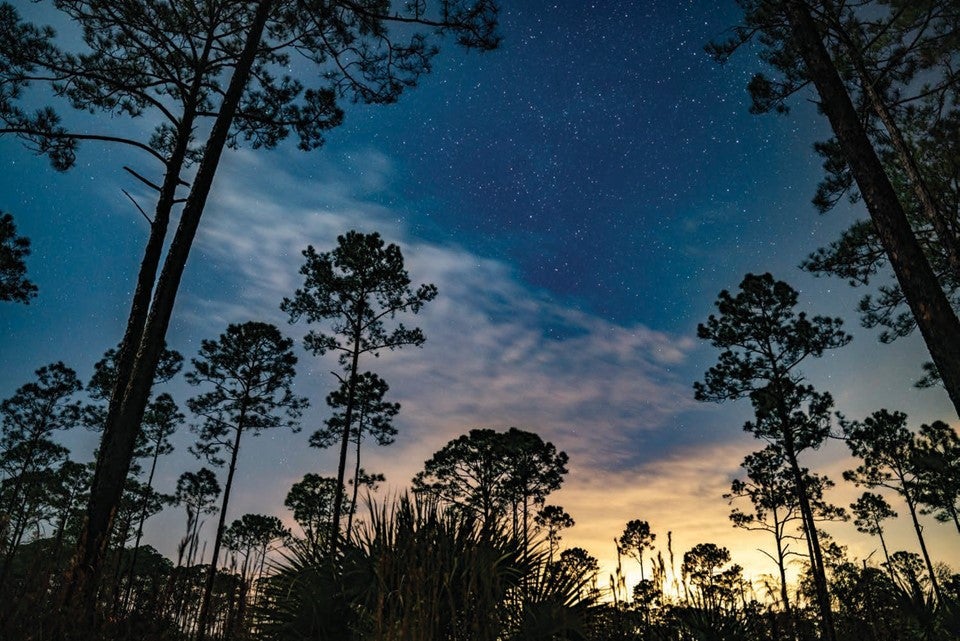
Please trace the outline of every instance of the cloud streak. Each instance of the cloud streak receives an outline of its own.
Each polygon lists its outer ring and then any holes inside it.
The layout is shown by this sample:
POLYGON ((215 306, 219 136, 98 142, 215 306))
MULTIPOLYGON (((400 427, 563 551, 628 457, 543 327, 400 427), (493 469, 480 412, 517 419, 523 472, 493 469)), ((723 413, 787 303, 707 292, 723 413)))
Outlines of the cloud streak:
MULTIPOLYGON (((660 428, 691 404, 686 384, 673 371, 684 363, 693 345, 691 338, 674 336, 639 325, 623 326, 589 315, 522 284, 508 264, 472 253, 454 243, 436 244, 415 237, 395 212, 371 201, 369 187, 389 185, 390 162, 367 154, 370 164, 358 193, 353 193, 341 182, 298 182, 253 154, 240 154, 199 238, 200 249, 222 274, 221 287, 203 297, 195 289, 188 299, 193 321, 209 331, 221 331, 223 323, 253 317, 284 323, 277 303, 299 285, 300 252, 310 243, 322 251, 334 247, 336 236, 350 229, 380 230, 387 240, 400 244, 414 282, 434 282, 441 294, 416 320, 429 339, 425 349, 384 354, 363 364, 381 374, 392 386, 392 394, 403 403, 404 432, 396 447, 404 453, 418 451, 420 460, 452 437, 480 424, 496 427, 515 425, 535 430, 591 465, 614 465, 624 460, 634 434, 660 428), (279 201, 268 198, 267 194, 285 194, 279 201)), ((306 356, 303 365, 308 378, 323 378, 335 363, 306 356)), ((293 325, 289 331, 301 336, 307 328, 293 325)))

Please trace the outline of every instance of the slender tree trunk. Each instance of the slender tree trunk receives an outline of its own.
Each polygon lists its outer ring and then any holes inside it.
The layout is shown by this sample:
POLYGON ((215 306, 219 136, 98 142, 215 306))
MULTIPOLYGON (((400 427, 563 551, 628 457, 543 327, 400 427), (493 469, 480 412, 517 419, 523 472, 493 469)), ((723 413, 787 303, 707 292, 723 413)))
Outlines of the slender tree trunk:
POLYGON ((902 493, 907 504, 918 539, 926 566, 928 571, 933 591, 938 603, 943 603, 943 598, 931 559, 928 552, 922 532, 923 528, 919 522, 913 498, 905 482, 901 480, 902 486, 902 493))
POLYGON ((780 576, 780 594, 784 609, 792 635, 793 640, 797 638, 796 629, 790 604, 787 586, 786 569, 786 551, 784 547, 782 536, 782 529, 784 525, 780 520, 778 511, 775 507, 772 511, 774 519, 774 530, 777 554, 777 563, 780 576))
POLYGON ((352 536, 353 519, 357 509, 357 505, 359 486, 359 476, 361 467, 360 462, 360 451, 363 434, 365 416, 365 412, 362 407, 357 421, 356 440, 356 455, 353 486, 351 508, 348 514, 348 519, 346 533, 348 542, 352 536))
POLYGON ((241 436, 244 428, 245 410, 241 409, 240 418, 236 430, 236 434, 232 450, 227 479, 224 488, 223 499, 219 516, 210 568, 206 581, 197 622, 197 641, 204 641, 206 636, 212 592, 217 572, 217 568, 225 524, 226 514, 236 466, 241 436))
POLYGON ((112 604, 111 608, 114 616, 118 613, 121 599, 121 579, 123 572, 123 560, 125 548, 126 536, 129 532, 133 520, 131 514, 129 518, 120 524, 118 531, 118 543, 116 549, 116 564, 114 570, 112 593, 112 604))
POLYGON ((807 5, 801 0, 785 0, 786 15, 792 30, 793 41, 804 61, 809 75, 819 94, 821 108, 826 115, 846 157, 898 281, 956 411, 960 414, 960 322, 938 282, 909 223, 902 206, 866 133, 835 66, 826 49, 807 5))
POLYGON ((95 586, 100 574, 112 520, 130 464, 137 430, 142 418, 183 272, 242 93, 248 82, 259 44, 274 1, 261 0, 249 29, 243 50, 238 60, 204 151, 203 157, 158 281, 140 344, 119 409, 115 413, 115 429, 109 439, 105 431, 88 507, 86 525, 80 541, 72 575, 64 594, 65 602, 78 601, 82 610, 83 625, 92 630, 95 612, 95 586))
POLYGON ((529 500, 526 494, 524 494, 522 507, 523 521, 523 539, 524 553, 525 557, 529 555, 529 531, 528 514, 529 510, 528 505, 529 500))
POLYGON ((137 529, 128 576, 127 590, 124 599, 125 608, 129 603, 141 539, 142 539, 143 529, 144 523, 147 516, 149 493, 152 489, 152 483, 162 441, 158 441, 157 445, 155 449, 146 486, 147 489, 143 499, 143 503, 137 529))
POLYGON ((875 519, 874 523, 875 523, 886 563, 889 575, 893 583, 897 583, 886 544, 883 536, 883 532, 878 519, 875 519))
POLYGON ((811 565, 813 573, 818 605, 821 616, 823 638, 827 641, 837 641, 833 618, 832 608, 827 585, 825 568, 818 534, 802 472, 797 461, 792 445, 792 437, 789 445, 785 451, 793 476, 803 523, 811 555, 811 565))
MULTIPOLYGON (((42 434, 46 431, 47 417, 53 408, 52 404, 48 404, 43 421, 39 427, 33 431, 27 449, 28 454, 20 473, 17 477, 8 502, 7 519, 3 524, 0 534, 5 535, 12 521, 10 517, 16 511, 20 513, 19 519, 23 519, 23 513, 28 505, 26 500, 17 510, 17 503, 23 490, 26 476, 32 471, 34 454, 42 434)), ((13 554, 23 532, 19 536, 11 537, 10 547, 6 550, 5 557, 0 572, 0 591, 4 588, 13 554)))
POLYGON ((26 513, 27 507, 26 503, 21 510, 12 533, 8 548, 5 554, 2 569, 0 572, 0 587, 5 583, 13 558, 25 531, 27 524, 27 518, 26 513))
POLYGON ((348 386, 348 396, 344 416, 344 424, 338 466, 338 474, 335 488, 334 503, 331 527, 330 548, 330 558, 335 558, 339 544, 340 526, 343 504, 343 487, 348 449, 355 402, 357 377, 361 340, 361 334, 362 302, 357 312, 356 327, 354 331, 354 341, 348 386))

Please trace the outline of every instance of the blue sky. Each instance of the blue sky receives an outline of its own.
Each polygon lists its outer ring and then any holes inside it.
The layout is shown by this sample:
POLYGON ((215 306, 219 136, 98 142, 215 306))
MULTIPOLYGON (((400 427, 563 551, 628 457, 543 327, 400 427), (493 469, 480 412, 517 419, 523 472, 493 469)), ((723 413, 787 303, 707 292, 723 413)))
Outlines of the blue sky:
MULTIPOLYGON (((583 545, 609 564, 613 539, 629 519, 647 519, 662 542, 673 531, 675 551, 708 540, 731 546, 736 560, 760 573, 774 570, 754 549, 769 543, 732 530, 722 498, 744 455, 759 446, 740 430, 748 408, 696 404, 690 387, 716 356, 694 336, 721 288, 735 288, 746 271, 769 271, 799 288, 804 308, 846 318, 855 343, 806 368, 814 384, 835 394, 838 408, 855 418, 882 406, 907 410, 917 423, 954 416, 944 394, 910 387, 927 355, 916 338, 879 348, 873 333, 859 328, 853 310, 859 294, 838 281, 812 279, 795 267, 807 253, 828 241, 861 211, 849 207, 818 217, 809 202, 821 171, 811 145, 826 133, 810 102, 800 98, 789 117, 750 116, 745 84, 759 63, 749 50, 721 68, 703 54, 703 45, 737 21, 735 6, 657 1, 646 3, 552 3, 539 8, 505 6, 502 50, 479 56, 446 47, 422 85, 388 108, 346 105, 347 123, 329 134, 327 146, 307 155, 286 144, 274 151, 231 151, 222 163, 181 288, 168 342, 189 357, 231 322, 267 319, 298 339, 307 328, 288 325, 277 305, 299 285, 297 270, 306 244, 329 250, 346 230, 378 231, 401 246, 414 282, 435 282, 441 295, 417 317, 428 339, 423 349, 390 353, 369 364, 391 384, 391 397, 402 404, 396 445, 367 451, 363 467, 387 473, 391 491, 399 491, 435 449, 470 428, 518 426, 536 431, 572 457, 566 486, 549 501, 563 505, 579 523, 563 537, 567 545, 583 545)), ((125 188, 147 206, 151 197, 121 169, 124 164, 152 172, 151 160, 117 149, 85 144, 75 170, 59 175, 13 140, 0 138, 0 206, 34 242, 28 270, 41 291, 32 305, 0 307, 0 397, 7 397, 41 365, 61 358, 86 378, 102 352, 120 339, 147 226, 120 190, 125 188)), ((252 511, 288 516, 281 506, 287 489, 306 472, 335 473, 333 454, 306 448, 307 434, 323 420, 333 363, 302 353, 297 388, 313 400, 300 435, 270 434, 244 443, 231 519, 252 511)), ((200 466, 186 451, 192 435, 185 429, 159 471, 158 488, 169 491, 180 473, 200 466)), ((184 515, 172 508, 148 524, 147 540, 169 554, 174 550, 184 515)), ((833 442, 807 463, 837 479, 852 462, 841 445, 833 442)), ((933 556, 957 564, 960 551, 944 525, 931 523, 933 556)), ((844 524, 836 535, 860 557, 871 553, 874 543, 844 524)), ((80 459, 90 455, 95 435, 79 431, 64 436, 80 459)), ((136 134, 149 125, 100 118, 95 126, 136 134)), ((898 532, 893 547, 916 548, 906 532, 898 532)), ((193 392, 178 382, 171 389, 181 403, 193 392)), ((856 490, 843 488, 832 498, 848 504, 856 490)), ((43 21, 45 7, 16 3, 43 21)))

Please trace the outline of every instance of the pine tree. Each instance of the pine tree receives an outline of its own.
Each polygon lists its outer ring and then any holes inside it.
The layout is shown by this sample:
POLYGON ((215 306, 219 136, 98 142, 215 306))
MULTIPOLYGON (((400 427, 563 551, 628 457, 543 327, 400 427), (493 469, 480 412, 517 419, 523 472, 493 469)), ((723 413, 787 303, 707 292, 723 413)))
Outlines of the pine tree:
POLYGON ((842 424, 848 446, 852 454, 863 461, 856 469, 844 471, 844 479, 869 488, 883 487, 897 492, 904 500, 907 505, 929 574, 936 599, 942 602, 943 597, 923 535, 923 529, 918 520, 918 499, 916 487, 917 475, 912 465, 915 448, 915 435, 906 427, 907 415, 901 412, 893 412, 883 409, 873 413, 862 421, 844 421, 842 424))
POLYGON ((920 330, 944 386, 956 409, 960 414, 960 322, 916 236, 901 200, 868 134, 868 126, 854 104, 841 72, 842 61, 835 59, 824 41, 827 29, 819 18, 836 6, 832 1, 778 0, 774 2, 738 0, 745 13, 745 25, 735 29, 733 39, 708 47, 715 57, 724 61, 739 47, 756 36, 764 48, 760 56, 780 73, 780 78, 773 80, 761 74, 755 76, 750 85, 755 111, 787 111, 785 99, 809 84, 816 89, 821 111, 827 118, 836 137, 836 146, 849 167, 850 173, 869 212, 874 231, 895 274, 904 298, 920 330))
POLYGON ((258 436, 263 430, 286 427, 299 431, 299 418, 307 402, 305 398, 295 396, 291 389, 297 360, 292 351, 293 340, 283 337, 275 326, 258 322, 248 322, 243 324, 233 324, 215 341, 203 340, 198 358, 192 359, 193 369, 185 376, 188 383, 210 389, 188 400, 188 407, 201 421, 195 428, 199 438, 192 451, 212 464, 219 466, 227 462, 219 456, 224 450, 229 456, 228 469, 209 571, 198 617, 198 639, 202 640, 207 633, 211 596, 215 579, 231 491, 237 466, 242 436, 248 432, 258 436))
MULTIPOLYGON (((285 298, 280 308, 289 314, 291 323, 302 319, 311 324, 328 323, 330 333, 312 329, 304 339, 304 348, 317 355, 336 353, 343 373, 335 373, 342 389, 328 400, 332 407, 343 407, 342 418, 335 419, 341 426, 339 459, 331 528, 330 546, 333 553, 337 550, 343 511, 343 491, 348 449, 358 419, 364 408, 359 404, 365 379, 360 370, 361 356, 376 355, 383 349, 394 350, 408 345, 421 346, 426 340, 420 328, 407 328, 400 322, 388 330, 387 322, 404 313, 416 314, 428 302, 436 298, 437 290, 434 285, 422 284, 413 291, 400 248, 394 244, 385 245, 378 233, 365 234, 352 230, 337 239, 338 244, 334 251, 319 253, 310 245, 303 253, 306 261, 299 271, 305 277, 304 286, 296 291, 293 298, 285 298)), ((382 406, 382 415, 388 418, 389 408, 382 406)), ((370 403, 374 403, 375 388, 371 387, 370 403)))
POLYGON ((710 315, 706 323, 698 325, 698 336, 721 350, 718 362, 706 372, 703 382, 695 382, 694 389, 697 400, 719 402, 749 397, 754 410, 754 420, 746 422, 744 429, 781 451, 790 471, 808 545, 823 636, 832 641, 836 638, 823 558, 807 477, 799 462, 800 453, 820 446, 830 433, 833 399, 807 383, 798 366, 807 358, 822 356, 824 352, 847 344, 851 337, 842 331, 840 319, 817 316, 810 319, 804 312, 794 312, 799 295, 789 285, 766 274, 760 276, 748 274, 740 284, 740 292, 735 296, 726 291, 721 292, 716 302, 719 316, 710 315))

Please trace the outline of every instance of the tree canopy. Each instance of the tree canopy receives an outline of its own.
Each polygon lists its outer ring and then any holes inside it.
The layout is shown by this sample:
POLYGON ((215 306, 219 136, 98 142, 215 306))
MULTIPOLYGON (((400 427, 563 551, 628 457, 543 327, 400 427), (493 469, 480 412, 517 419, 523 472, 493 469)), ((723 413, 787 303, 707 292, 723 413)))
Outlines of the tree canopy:
POLYGON ((30 300, 36 296, 37 289, 36 285, 26 278, 26 265, 24 260, 30 253, 30 240, 24 237, 18 236, 12 215, 0 212, 0 301, 10 301, 28 304, 30 300))

